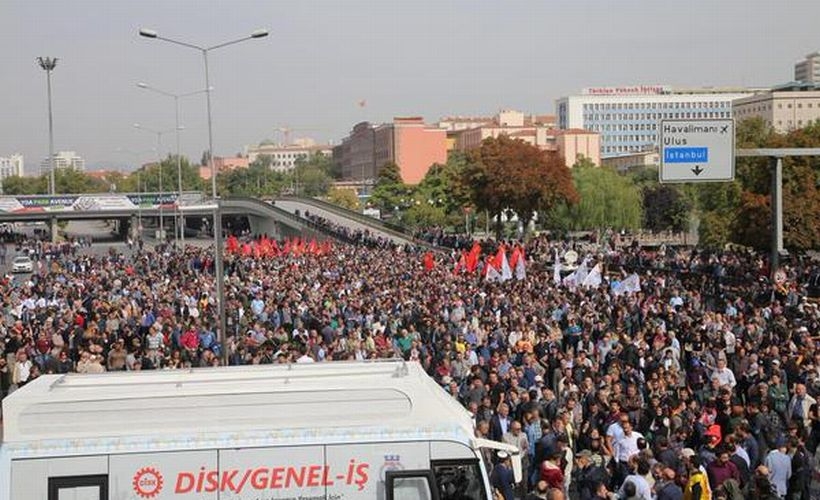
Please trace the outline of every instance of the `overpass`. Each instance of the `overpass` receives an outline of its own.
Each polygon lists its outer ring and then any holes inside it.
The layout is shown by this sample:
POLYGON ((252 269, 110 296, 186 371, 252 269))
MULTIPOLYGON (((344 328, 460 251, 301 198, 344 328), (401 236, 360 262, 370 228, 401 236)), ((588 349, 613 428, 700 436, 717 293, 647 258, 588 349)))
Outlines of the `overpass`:
POLYGON ((429 244, 416 238, 403 227, 387 223, 361 213, 354 211, 314 198, 290 197, 280 197, 275 200, 275 206, 293 214, 297 214, 303 217, 307 214, 318 216, 335 224, 347 227, 355 230, 368 231, 372 234, 388 239, 399 244, 408 244, 429 247, 429 244))
MULTIPOLYGON (((181 214, 187 217, 213 218, 215 204, 198 192, 184 192, 180 195, 176 193, 137 193, 115 194, 110 193, 49 196, 48 195, 0 196, 0 223, 29 222, 60 220, 91 220, 114 219, 128 221, 124 226, 136 227, 138 218, 175 218, 181 214)), ((220 200, 220 208, 222 215, 248 216, 252 233, 285 236, 296 234, 324 238, 332 235, 327 229, 269 203, 253 198, 233 197, 220 200)))

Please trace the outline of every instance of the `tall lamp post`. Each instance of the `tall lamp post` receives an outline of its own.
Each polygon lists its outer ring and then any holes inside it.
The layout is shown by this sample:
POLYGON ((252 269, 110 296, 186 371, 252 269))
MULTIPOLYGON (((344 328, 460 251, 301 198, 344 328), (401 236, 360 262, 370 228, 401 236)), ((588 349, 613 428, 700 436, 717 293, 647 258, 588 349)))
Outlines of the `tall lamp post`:
POLYGON ((176 129, 162 130, 155 130, 144 126, 136 122, 133 127, 156 135, 157 139, 157 146, 156 144, 159 184, 159 217, 160 228, 159 230, 160 236, 164 241, 165 235, 163 217, 163 183, 162 162, 161 153, 162 135, 173 131, 176 129))
POLYGON ((165 37, 160 36, 157 31, 151 29, 139 28, 139 36, 164 41, 199 51, 203 55, 206 94, 207 98, 208 134, 208 160, 210 168, 212 185, 212 197, 215 203, 214 216, 214 232, 215 272, 218 306, 218 339, 222 346, 222 361, 224 365, 228 364, 224 290, 224 280, 222 240, 221 216, 217 194, 217 185, 215 164, 213 158, 213 144, 212 123, 208 55, 210 51, 239 43, 249 40, 267 37, 269 33, 266 29, 259 29, 244 37, 206 47, 165 37))
MULTIPOLYGON (((47 74, 48 115, 49 141, 49 194, 54 196, 56 192, 54 151, 53 130, 52 96, 51 83, 51 73, 56 67, 58 58, 46 57, 38 57, 37 61, 39 65, 47 74)), ((57 227, 55 218, 51 218, 50 223, 50 229, 52 241, 56 241, 56 231, 57 227)))
POLYGON ((178 241, 181 241, 184 247, 184 214, 179 208, 179 201, 183 191, 181 165, 180 138, 180 110, 179 99, 208 92, 206 89, 180 94, 171 93, 149 85, 143 82, 140 82, 136 84, 140 88, 151 91, 164 96, 173 98, 175 107, 176 152, 178 187, 179 196, 177 200, 177 209, 179 221, 178 224, 178 232, 175 232, 175 236, 178 241))

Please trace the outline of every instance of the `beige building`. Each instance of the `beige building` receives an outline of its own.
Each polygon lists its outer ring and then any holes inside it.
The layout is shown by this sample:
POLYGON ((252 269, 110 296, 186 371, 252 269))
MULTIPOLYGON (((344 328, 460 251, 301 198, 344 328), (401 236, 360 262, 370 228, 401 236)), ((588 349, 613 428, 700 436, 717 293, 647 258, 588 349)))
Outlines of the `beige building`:
POLYGON ((605 158, 601 160, 602 166, 612 168, 620 172, 626 172, 630 170, 643 167, 656 166, 660 165, 660 154, 656 151, 647 151, 630 154, 605 158))
POLYGON ((737 121, 741 121, 752 118, 762 118, 766 124, 778 132, 783 133, 804 127, 820 118, 820 86, 810 85, 790 85, 785 87, 776 88, 771 91, 735 100, 733 104, 733 114, 737 121))
POLYGON ((578 129, 558 130, 555 125, 555 115, 526 115, 521 112, 510 110, 502 110, 495 116, 479 124, 477 120, 470 123, 466 120, 460 122, 458 118, 446 118, 439 121, 439 126, 448 130, 448 138, 452 138, 452 150, 467 151, 480 147, 482 140, 489 138, 496 138, 502 135, 517 139, 546 151, 558 152, 567 165, 571 167, 579 157, 586 157, 596 165, 600 165, 600 135, 594 132, 578 129), (463 126, 466 122, 471 126, 463 126))

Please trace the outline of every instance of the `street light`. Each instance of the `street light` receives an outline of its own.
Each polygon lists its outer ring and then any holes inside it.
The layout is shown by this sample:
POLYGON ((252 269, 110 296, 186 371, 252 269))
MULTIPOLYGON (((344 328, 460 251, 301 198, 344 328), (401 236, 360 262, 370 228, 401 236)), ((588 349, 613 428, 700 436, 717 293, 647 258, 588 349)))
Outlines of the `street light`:
POLYGON ((211 169, 212 183, 212 198, 217 199, 217 190, 215 166, 213 159, 213 138, 212 134, 211 95, 211 89, 209 77, 208 52, 217 49, 249 40, 267 37, 269 33, 266 29, 257 29, 247 36, 233 40, 206 47, 161 36, 155 30, 140 28, 139 35, 146 38, 160 40, 197 50, 202 53, 204 63, 205 81, 205 91, 207 98, 207 107, 208 125, 209 143, 208 158, 211 169))
POLYGON ((185 218, 184 214, 179 209, 179 203, 183 191, 181 165, 180 138, 180 112, 179 99, 200 94, 205 93, 209 90, 206 89, 180 94, 171 93, 149 85, 143 82, 138 82, 137 87, 174 99, 175 109, 176 143, 176 154, 177 166, 178 186, 177 211, 179 216, 179 220, 177 224, 179 229, 175 234, 177 241, 181 241, 184 247, 184 230, 185 226, 184 222, 185 218))
POLYGON ((163 217, 163 185, 162 164, 161 153, 162 135, 179 129, 156 130, 146 127, 138 123, 134 123, 133 127, 157 135, 157 144, 156 148, 157 154, 158 171, 159 179, 159 217, 160 227, 159 232, 162 239, 164 240, 165 236, 163 217))
POLYGON ((227 365, 228 357, 227 352, 224 289, 224 278, 222 248, 222 241, 221 214, 218 206, 216 173, 215 164, 213 160, 213 144, 210 83, 209 77, 208 52, 217 49, 249 40, 267 37, 269 33, 264 29, 258 29, 252 32, 248 36, 207 47, 197 45, 160 36, 154 29, 139 28, 139 35, 146 38, 160 40, 200 51, 203 57, 207 103, 208 131, 208 161, 210 165, 212 186, 212 197, 217 205, 214 215, 215 267, 218 308, 218 336, 222 345, 222 358, 223 364, 227 365))
MULTIPOLYGON (((49 137, 49 194, 54 196, 56 191, 53 132, 52 96, 51 87, 51 73, 56 67, 58 59, 49 57, 38 57, 37 60, 39 65, 47 74, 48 115, 49 137)), ((52 241, 56 241, 56 233, 57 227, 55 218, 51 218, 50 223, 50 229, 52 241)))

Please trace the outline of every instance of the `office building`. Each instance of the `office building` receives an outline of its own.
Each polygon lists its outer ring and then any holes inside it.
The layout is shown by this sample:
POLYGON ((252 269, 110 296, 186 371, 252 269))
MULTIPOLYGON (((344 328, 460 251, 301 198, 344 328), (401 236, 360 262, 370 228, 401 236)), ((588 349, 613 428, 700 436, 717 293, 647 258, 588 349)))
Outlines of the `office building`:
POLYGON ((771 91, 757 94, 734 101, 733 110, 735 118, 739 121, 752 118, 762 118, 766 124, 778 132, 783 133, 804 127, 820 119, 820 84, 800 83, 791 83, 771 89, 771 91))
MULTIPOLYGON (((54 165, 56 169, 72 168, 73 169, 81 172, 85 171, 85 162, 83 158, 79 156, 73 151, 61 151, 54 154, 54 165)), ((41 162, 40 169, 40 173, 41 175, 50 173, 51 165, 48 156, 41 162)))
POLYGON ((820 84, 820 52, 814 52, 805 56, 805 59, 795 64, 794 71, 794 81, 802 83, 815 83, 820 84))
POLYGON ((447 139, 445 130, 425 124, 422 117, 395 117, 392 122, 379 125, 363 122, 356 125, 348 136, 342 140, 340 145, 333 148, 333 160, 340 170, 343 180, 358 180, 362 182, 372 182, 377 178, 379 169, 386 164, 392 162, 398 165, 403 181, 408 184, 417 184, 423 179, 431 165, 437 163, 444 164, 447 159, 447 139))
POLYGON ((24 159, 22 154, 14 154, 7 157, 0 157, 0 192, 2 192, 2 184, 5 179, 12 176, 24 176, 24 159))
POLYGON ((716 119, 732 117, 732 101, 752 95, 753 91, 746 89, 676 89, 665 86, 634 86, 630 87, 601 87, 584 89, 581 95, 564 97, 556 101, 556 107, 559 129, 581 129, 599 133, 601 140, 601 158, 605 158, 655 150, 658 146, 659 121, 665 119, 716 119))
POLYGON ((311 139, 304 138, 295 140, 292 144, 284 144, 269 142, 263 142, 256 146, 247 147, 247 159, 249 163, 253 163, 261 156, 268 156, 271 160, 271 169, 276 171, 283 172, 293 169, 298 159, 305 160, 314 155, 319 154, 330 156, 332 153, 332 146, 317 144, 311 139))

